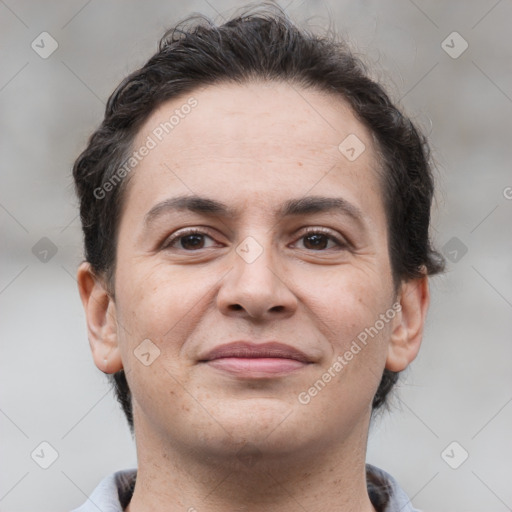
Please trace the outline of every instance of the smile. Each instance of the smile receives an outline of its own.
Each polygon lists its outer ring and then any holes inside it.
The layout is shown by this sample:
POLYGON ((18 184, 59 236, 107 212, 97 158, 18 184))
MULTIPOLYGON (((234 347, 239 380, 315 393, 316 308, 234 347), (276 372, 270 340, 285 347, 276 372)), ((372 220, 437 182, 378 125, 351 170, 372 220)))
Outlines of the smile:
POLYGON ((205 363, 212 367, 227 372, 233 373, 242 376, 246 376, 254 378, 264 378, 270 376, 276 376, 291 373, 306 367, 308 363, 293 359, 265 357, 226 357, 210 360, 205 363))

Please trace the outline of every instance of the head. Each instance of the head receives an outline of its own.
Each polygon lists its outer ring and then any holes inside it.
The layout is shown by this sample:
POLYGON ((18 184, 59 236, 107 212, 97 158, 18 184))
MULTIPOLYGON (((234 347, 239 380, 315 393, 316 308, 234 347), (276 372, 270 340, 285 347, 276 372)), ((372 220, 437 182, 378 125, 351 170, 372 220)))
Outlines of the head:
POLYGON ((143 67, 124 79, 108 100, 104 119, 73 167, 84 235, 85 261, 79 271, 79 283, 88 319, 89 337, 96 365, 110 376, 132 431, 134 410, 145 421, 161 427, 180 414, 173 427, 176 435, 190 425, 205 431, 211 418, 194 411, 192 395, 227 425, 237 421, 229 411, 243 403, 240 413, 250 415, 256 402, 267 421, 296 407, 296 421, 322 413, 339 397, 335 410, 352 411, 354 418, 382 408, 398 377, 418 353, 428 304, 428 277, 444 270, 444 261, 431 245, 429 230, 434 185, 426 138, 395 105, 343 42, 323 38, 295 26, 278 8, 241 15, 217 27, 204 18, 190 18, 165 34, 155 55, 143 67), (200 358, 217 344, 240 339, 260 341, 276 340, 297 347, 310 357, 308 368, 274 381, 231 381, 214 369, 203 370, 200 358), (147 367, 136 355, 149 352, 147 367), (173 198, 175 210, 161 204, 173 198), (208 395, 224 385, 224 394, 208 395))

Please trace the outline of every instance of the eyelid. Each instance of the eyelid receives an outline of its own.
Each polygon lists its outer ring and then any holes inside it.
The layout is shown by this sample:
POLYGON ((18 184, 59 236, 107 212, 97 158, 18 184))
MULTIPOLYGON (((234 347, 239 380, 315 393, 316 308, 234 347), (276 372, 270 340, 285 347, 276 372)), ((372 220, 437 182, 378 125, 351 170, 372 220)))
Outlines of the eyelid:
POLYGON ((164 238, 161 244, 159 245, 160 249, 165 249, 170 247, 174 243, 181 238, 186 236, 195 234, 207 236, 212 239, 214 238, 209 229, 204 227, 198 226, 183 228, 178 230, 174 232, 170 235, 164 238))
MULTIPOLYGON (((190 235, 198 234, 199 235, 203 235, 215 240, 215 238, 210 229, 200 226, 195 226, 191 227, 185 227, 176 231, 164 239, 160 245, 160 249, 165 249, 170 247, 174 243, 181 238, 190 235)), ((350 241, 344 237, 339 235, 334 231, 328 228, 322 227, 316 227, 310 226, 298 231, 299 235, 294 242, 295 243, 308 234, 316 234, 321 233, 333 240, 340 248, 346 248, 351 247, 350 241)))
MULTIPOLYGON (((299 230, 300 235, 297 239, 297 241, 309 234, 316 234, 320 233, 325 235, 332 239, 339 247, 344 248, 348 248, 352 246, 351 242, 345 237, 338 234, 337 232, 325 227, 307 227, 300 231, 299 230)), ((318 252, 323 252, 322 250, 318 252)))

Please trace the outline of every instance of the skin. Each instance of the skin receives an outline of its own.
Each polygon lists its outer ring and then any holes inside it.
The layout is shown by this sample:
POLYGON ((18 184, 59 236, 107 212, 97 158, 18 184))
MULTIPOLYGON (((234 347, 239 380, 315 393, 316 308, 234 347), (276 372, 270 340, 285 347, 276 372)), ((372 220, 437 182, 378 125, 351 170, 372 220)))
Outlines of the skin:
MULTIPOLYGON (((364 464, 372 401, 384 368, 401 372, 418 355, 429 301, 428 277, 403 282, 395 297, 387 244, 387 224, 377 170, 379 164, 370 132, 355 117, 343 98, 287 84, 254 82, 249 84, 218 84, 193 91, 198 105, 140 162, 130 178, 119 228, 114 297, 85 261, 78 269, 78 284, 87 319, 88 332, 94 363, 107 374, 124 368, 132 393, 139 475, 128 511, 274 511, 319 510, 373 511, 366 489, 364 464), (313 362, 297 371, 275 378, 240 378, 199 362, 200 357, 219 344, 243 339, 258 343, 273 340, 291 345, 305 352, 313 362), (298 394, 308 390, 350 346, 357 335, 372 325, 398 301, 403 309, 307 404, 299 403, 298 394), (310 196, 341 197, 363 212, 361 224, 337 212, 306 213, 281 219, 276 212, 285 201, 310 196), (228 217, 187 211, 167 211, 145 228, 144 217, 159 201, 182 195, 197 195, 220 201, 236 211, 228 217), (367 147, 352 163, 337 148, 349 134, 355 134, 367 147), (161 352, 147 367, 133 353, 144 339, 148 338, 161 352), (262 253, 250 264, 235 249, 249 236, 260 245, 262 253), (201 228, 207 236, 179 239, 165 249, 162 242, 189 227, 201 228), (307 228, 328 230, 327 237, 304 236, 307 228), (252 459, 240 455, 252 452, 252 459)), ((189 96, 170 100, 153 112, 139 133, 133 148, 139 148, 156 127, 185 103, 189 96)))

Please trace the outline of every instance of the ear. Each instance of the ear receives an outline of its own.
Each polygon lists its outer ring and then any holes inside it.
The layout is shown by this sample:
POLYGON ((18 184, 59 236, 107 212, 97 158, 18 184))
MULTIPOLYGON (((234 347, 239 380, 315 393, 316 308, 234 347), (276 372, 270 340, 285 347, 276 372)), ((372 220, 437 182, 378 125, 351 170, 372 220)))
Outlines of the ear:
POLYGON ((402 283, 399 295, 397 300, 400 301, 401 309, 394 319, 393 329, 388 347, 388 351, 385 367, 389 370, 395 372, 399 372, 405 369, 415 358, 419 351, 422 339, 426 316, 430 301, 430 297, 428 280, 428 276, 424 275, 423 277, 410 280, 402 283))
POLYGON ((90 263, 84 262, 79 265, 77 273, 77 279, 79 291, 86 317, 89 342, 95 364, 103 373, 115 373, 123 368, 119 349, 117 335, 116 306, 103 280, 96 276, 92 270, 90 263))

